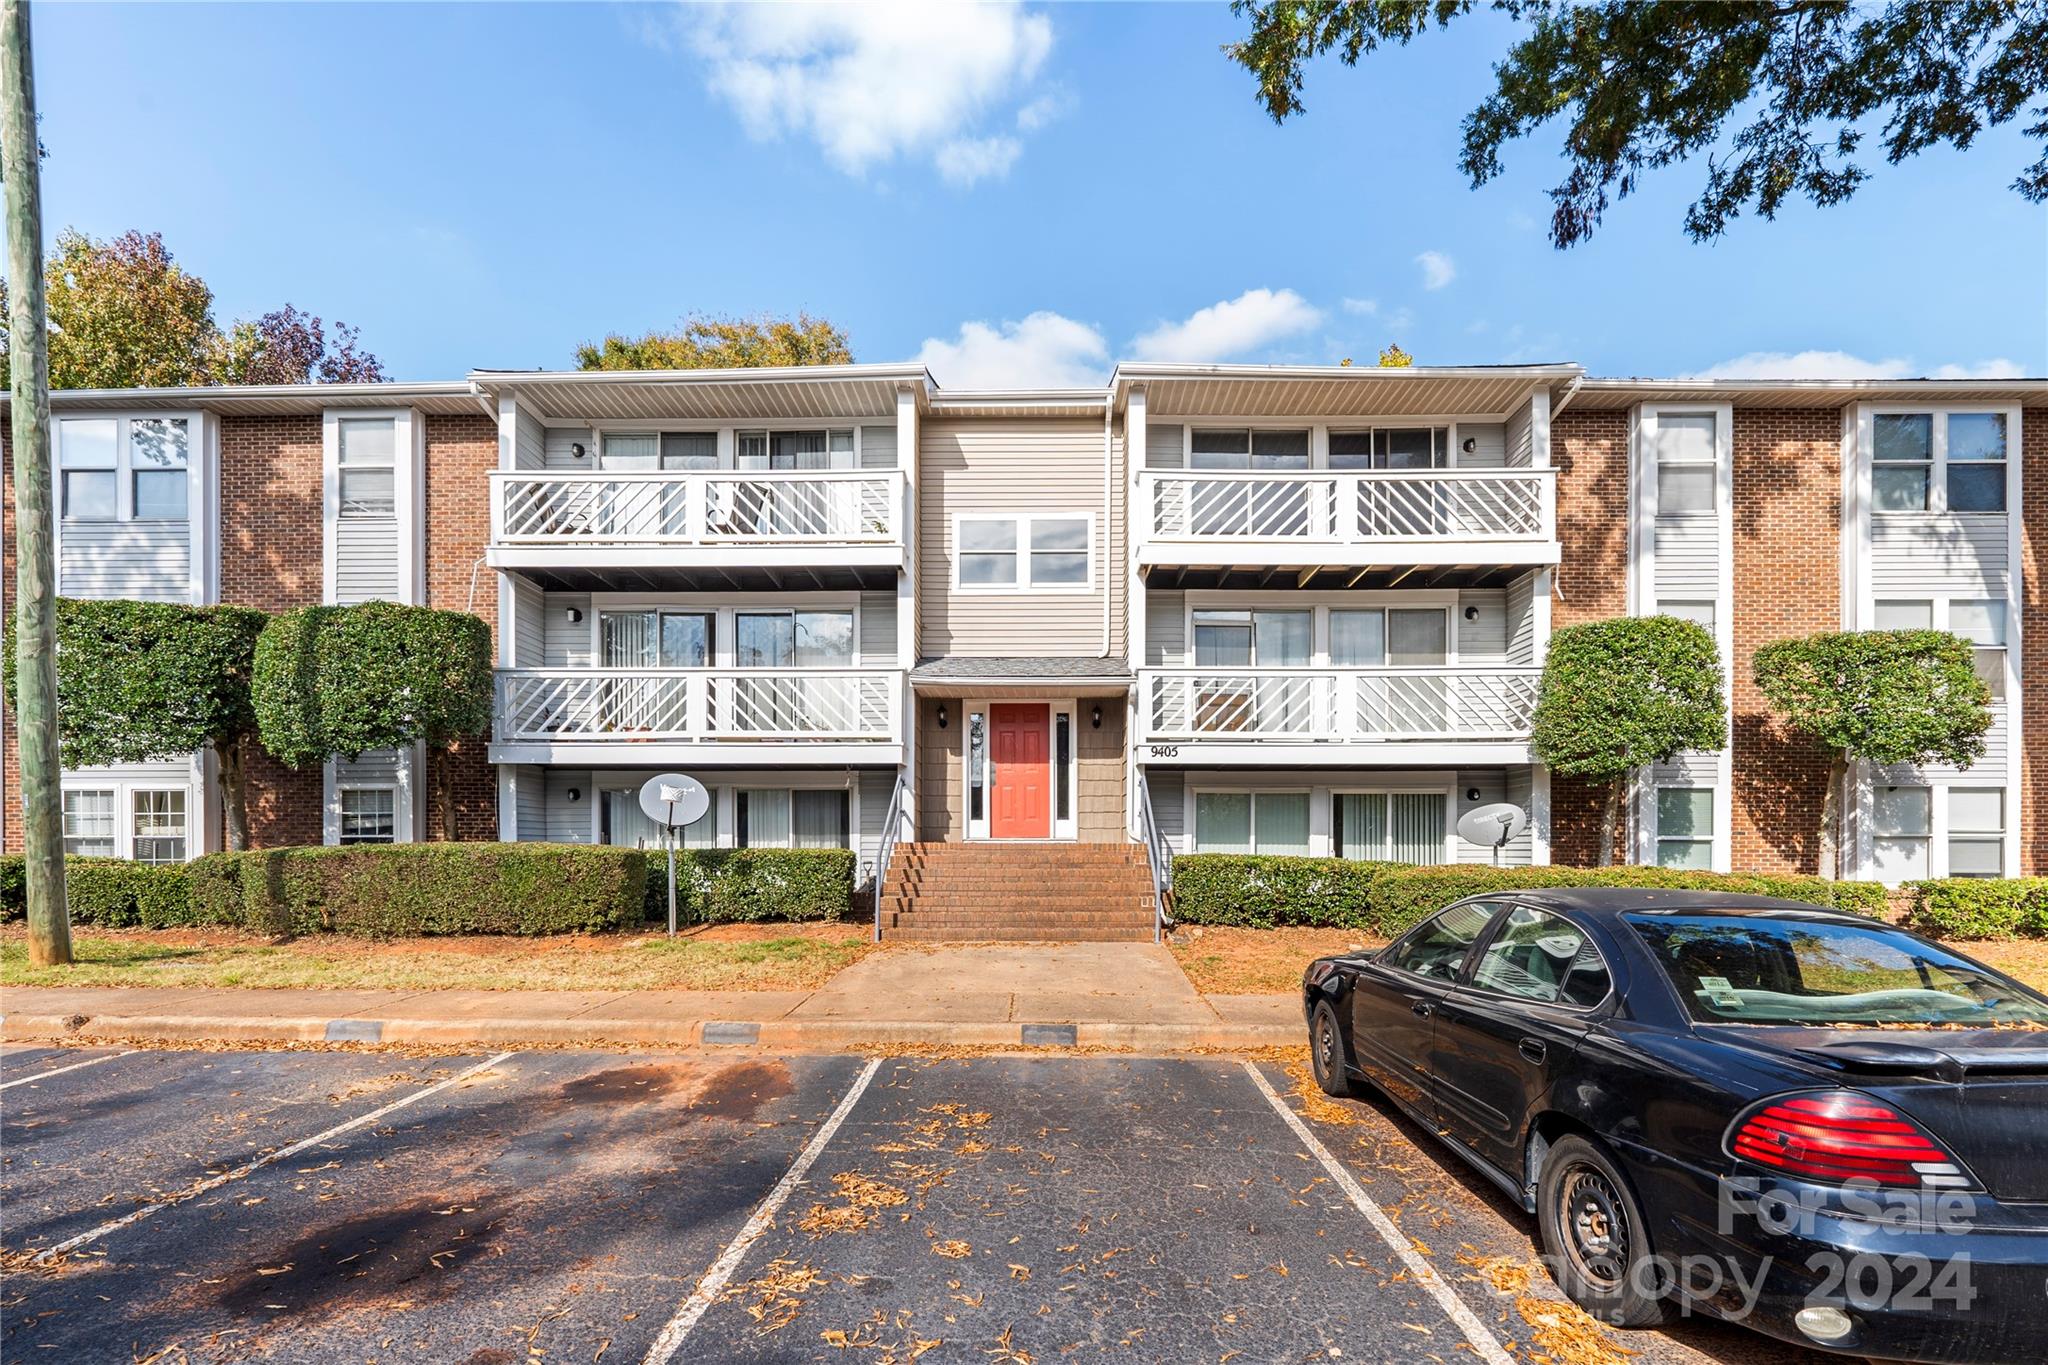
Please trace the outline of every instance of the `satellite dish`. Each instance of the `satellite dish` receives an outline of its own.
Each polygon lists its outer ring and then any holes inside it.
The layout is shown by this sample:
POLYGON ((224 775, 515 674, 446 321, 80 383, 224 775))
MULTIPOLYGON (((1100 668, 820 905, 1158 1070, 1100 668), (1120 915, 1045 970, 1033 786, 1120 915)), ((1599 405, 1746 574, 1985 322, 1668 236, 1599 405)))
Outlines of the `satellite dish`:
POLYGON ((1522 832, 1527 827, 1527 815, 1521 807, 1512 803, 1490 803, 1476 808, 1466 813, 1457 820, 1456 830, 1460 837, 1471 843, 1491 847, 1497 863, 1500 849, 1522 832))
POLYGON ((709 792, 699 781, 687 775, 676 773, 664 773, 650 778, 640 787, 639 806, 651 821, 665 828, 686 826, 700 819, 709 808, 709 792))

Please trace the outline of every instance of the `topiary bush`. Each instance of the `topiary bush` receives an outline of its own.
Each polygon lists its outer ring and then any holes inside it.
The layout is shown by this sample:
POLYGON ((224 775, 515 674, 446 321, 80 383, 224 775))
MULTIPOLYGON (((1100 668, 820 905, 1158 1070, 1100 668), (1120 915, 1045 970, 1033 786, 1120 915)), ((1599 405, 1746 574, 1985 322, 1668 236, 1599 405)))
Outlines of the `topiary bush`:
MULTIPOLYGON (((683 923, 714 923, 838 919, 850 914, 857 857, 848 849, 687 849, 677 853, 678 917, 683 923)), ((649 922, 666 923, 667 869, 664 853, 648 852, 645 915, 649 922)))
POLYGON ((1369 892, 1375 877, 1398 864, 1340 859, 1262 855, 1195 854, 1178 856, 1173 861, 1173 918, 1182 923, 1263 928, 1298 926, 1372 928, 1369 892))
POLYGON ((1462 897, 1545 887, 1632 887, 1725 892, 1801 901, 1880 918, 1886 906, 1886 889, 1878 883, 1827 880, 1818 877, 1743 873, 1724 874, 1636 865, 1583 869, 1552 867, 1502 868, 1456 865, 1394 868, 1375 879, 1370 893, 1374 928, 1388 935, 1395 935, 1462 897))
POLYGON ((1932 937, 1955 940, 1975 940, 2016 937, 2048 939, 2048 877, 2002 879, 1951 878, 1910 883, 1906 888, 1911 898, 1905 921, 1908 927, 1932 937))
POLYGON ((290 935, 325 932, 372 937, 459 934, 533 935, 614 930, 639 925, 645 896, 647 857, 637 849, 532 843, 421 843, 261 850, 208 856, 193 864, 189 912, 197 923, 235 923, 254 931, 290 935))
MULTIPOLYGON (((188 864, 153 865, 112 858, 70 856, 66 860, 66 886, 70 923, 107 928, 168 928, 189 925, 188 864)), ((20 854, 0 859, 0 919, 11 920, 26 916, 24 861, 20 854)))

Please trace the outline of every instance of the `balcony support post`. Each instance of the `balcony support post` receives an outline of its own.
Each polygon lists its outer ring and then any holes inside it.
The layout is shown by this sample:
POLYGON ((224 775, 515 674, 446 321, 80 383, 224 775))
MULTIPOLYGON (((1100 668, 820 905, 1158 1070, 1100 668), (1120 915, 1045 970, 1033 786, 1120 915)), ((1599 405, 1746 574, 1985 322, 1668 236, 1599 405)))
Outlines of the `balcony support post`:
POLYGON ((894 682, 893 710, 896 733, 901 737, 903 761, 900 773, 905 795, 899 815, 899 828, 891 833, 898 842, 914 842, 917 836, 919 799, 918 768, 918 710, 909 677, 916 664, 919 645, 918 588, 921 559, 918 534, 919 438, 919 387, 905 384, 897 389, 895 417, 897 462, 902 473, 901 496, 890 511, 905 555, 897 579, 897 676, 894 682))
POLYGON ((1125 498, 1126 646, 1127 667, 1135 679, 1127 698, 1125 790, 1129 836, 1136 842, 1144 839, 1143 818, 1138 801, 1141 746, 1147 737, 1147 696, 1137 671, 1146 663, 1147 615, 1148 607, 1146 581, 1136 551, 1150 526, 1149 488, 1140 485, 1139 474, 1145 464, 1147 444, 1147 395, 1143 386, 1134 386, 1128 394, 1125 417, 1125 498))

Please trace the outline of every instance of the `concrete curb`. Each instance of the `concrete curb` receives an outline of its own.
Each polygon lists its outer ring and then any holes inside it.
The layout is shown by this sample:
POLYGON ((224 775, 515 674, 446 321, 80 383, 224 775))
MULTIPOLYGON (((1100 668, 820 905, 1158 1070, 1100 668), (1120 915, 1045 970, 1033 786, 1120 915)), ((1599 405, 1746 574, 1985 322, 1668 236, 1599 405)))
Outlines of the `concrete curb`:
POLYGON ((517 1048, 562 1048, 603 1044, 663 1047, 755 1047, 788 1052, 817 1052, 884 1047, 963 1047, 1124 1050, 1142 1052, 1252 1050, 1304 1043, 1300 1025, 1218 1023, 1213 1025, 1088 1022, 952 1023, 925 1020, 832 1022, 691 1020, 661 1021, 273 1017, 97 1016, 14 1013, 0 1020, 0 1040, 84 1043, 143 1040, 166 1043, 349 1043, 517 1048))

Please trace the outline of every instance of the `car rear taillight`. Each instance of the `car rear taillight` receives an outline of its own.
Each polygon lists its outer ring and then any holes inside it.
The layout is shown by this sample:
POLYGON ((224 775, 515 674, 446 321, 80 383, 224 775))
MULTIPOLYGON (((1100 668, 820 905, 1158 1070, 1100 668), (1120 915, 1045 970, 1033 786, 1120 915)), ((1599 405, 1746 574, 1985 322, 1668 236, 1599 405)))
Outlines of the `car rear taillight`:
POLYGON ((1737 1121, 1728 1134, 1728 1150, 1735 1157, 1800 1178, 1829 1184, 1861 1180, 1888 1187, 1923 1188, 1965 1188, 1969 1179, 1946 1149, 1917 1124, 1888 1105, 1851 1091, 1786 1096, 1758 1106, 1737 1121))

